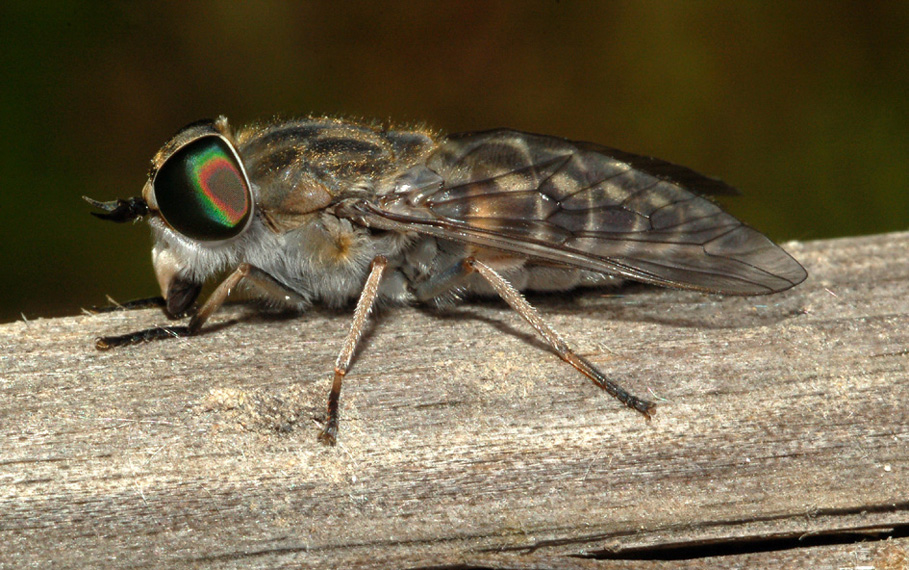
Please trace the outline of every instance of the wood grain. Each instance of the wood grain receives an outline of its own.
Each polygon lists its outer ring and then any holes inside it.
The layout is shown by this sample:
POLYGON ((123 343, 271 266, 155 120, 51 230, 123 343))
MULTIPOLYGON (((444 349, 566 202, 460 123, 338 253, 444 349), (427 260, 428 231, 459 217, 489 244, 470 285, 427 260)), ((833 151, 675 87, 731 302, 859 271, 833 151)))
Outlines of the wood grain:
POLYGON ((810 280, 791 291, 770 297, 726 298, 643 287, 531 298, 553 326, 583 354, 631 390, 661 404, 652 422, 616 403, 547 350, 502 302, 471 303, 443 316, 411 307, 382 310, 344 384, 339 445, 331 449, 316 442, 333 363, 350 322, 350 311, 314 311, 298 318, 263 317, 236 306, 216 315, 212 329, 198 337, 97 352, 92 339, 165 323, 162 314, 149 310, 10 323, 0 328, 0 567, 439 567, 463 565, 496 568, 906 568, 909 541, 909 233, 785 245, 809 269, 810 280))

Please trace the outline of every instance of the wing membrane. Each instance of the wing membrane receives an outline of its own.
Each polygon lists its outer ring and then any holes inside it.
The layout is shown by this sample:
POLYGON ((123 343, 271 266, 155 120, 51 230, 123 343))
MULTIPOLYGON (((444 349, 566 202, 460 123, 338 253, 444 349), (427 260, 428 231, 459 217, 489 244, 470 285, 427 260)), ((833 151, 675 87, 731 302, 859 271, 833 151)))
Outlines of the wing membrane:
POLYGON ((766 294, 787 289, 803 281, 807 275, 799 263, 762 234, 738 221, 702 195, 735 193, 734 188, 683 167, 594 145, 506 130, 449 136, 424 166, 442 180, 436 189, 385 194, 378 202, 362 206, 359 214, 382 226, 381 218, 398 228, 492 247, 529 257, 612 274, 659 285, 731 294, 766 294))

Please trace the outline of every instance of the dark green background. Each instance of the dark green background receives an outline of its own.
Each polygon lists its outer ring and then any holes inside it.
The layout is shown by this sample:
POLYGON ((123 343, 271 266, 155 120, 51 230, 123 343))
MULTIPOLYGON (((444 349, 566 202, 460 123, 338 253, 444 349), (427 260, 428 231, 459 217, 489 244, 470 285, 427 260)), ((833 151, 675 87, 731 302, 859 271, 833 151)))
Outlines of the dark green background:
POLYGON ((593 141, 685 164, 742 188, 745 196, 725 202, 732 212, 780 241, 904 230, 909 219, 909 2, 718 2, 332 2, 300 4, 276 2, 171 2, 167 3, 5 2, 0 8, 2 103, 0 166, 0 321, 74 313, 111 295, 119 301, 158 293, 150 264, 150 239, 145 225, 120 226, 93 219, 82 194, 105 200, 139 194, 150 157, 182 124, 225 113, 235 125, 272 115, 341 114, 427 123, 450 132, 505 126, 593 141))

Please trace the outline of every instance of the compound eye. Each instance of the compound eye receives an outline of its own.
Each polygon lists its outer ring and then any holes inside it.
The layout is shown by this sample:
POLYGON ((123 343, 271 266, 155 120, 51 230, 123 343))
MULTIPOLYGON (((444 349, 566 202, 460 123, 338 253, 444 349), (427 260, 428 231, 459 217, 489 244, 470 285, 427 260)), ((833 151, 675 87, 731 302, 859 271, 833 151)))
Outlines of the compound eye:
POLYGON ((216 135, 204 136, 181 147, 159 168, 153 183, 155 199, 159 210, 164 219, 173 229, 189 238, 205 242, 221 241, 237 236, 246 229, 252 212, 252 198, 248 181, 233 149, 227 141, 216 135))

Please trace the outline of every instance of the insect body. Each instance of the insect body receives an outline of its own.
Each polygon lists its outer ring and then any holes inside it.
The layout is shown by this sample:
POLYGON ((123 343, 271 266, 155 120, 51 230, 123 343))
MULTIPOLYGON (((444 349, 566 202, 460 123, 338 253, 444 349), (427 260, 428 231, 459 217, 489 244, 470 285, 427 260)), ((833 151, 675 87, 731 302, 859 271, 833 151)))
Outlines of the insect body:
POLYGON ((569 347, 522 296, 520 290, 564 291, 580 286, 605 285, 627 279, 669 287, 739 295, 768 294, 788 289, 806 279, 806 270, 768 238, 729 215, 704 195, 735 194, 734 188, 680 166, 591 144, 507 130, 441 136, 428 130, 390 130, 377 125, 320 118, 256 125, 232 132, 224 117, 186 126, 156 154, 141 197, 107 202, 88 201, 106 211, 98 217, 120 222, 146 216, 154 234, 153 261, 167 313, 178 316, 192 306, 204 282, 222 272, 231 271, 184 327, 165 327, 97 340, 99 348, 196 333, 240 283, 269 302, 302 310, 313 303, 340 306, 358 298, 353 323, 337 361, 321 441, 334 444, 338 428, 340 388, 374 302, 451 304, 468 295, 498 295, 519 312, 562 358, 629 407, 649 416, 655 406, 628 393, 569 347))

